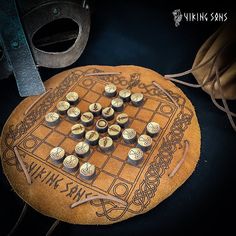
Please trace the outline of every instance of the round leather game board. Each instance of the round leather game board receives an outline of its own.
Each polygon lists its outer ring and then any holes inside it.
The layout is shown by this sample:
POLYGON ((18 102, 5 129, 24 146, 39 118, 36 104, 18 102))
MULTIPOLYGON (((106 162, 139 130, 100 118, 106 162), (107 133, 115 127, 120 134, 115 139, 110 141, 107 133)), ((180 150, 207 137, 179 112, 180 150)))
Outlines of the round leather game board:
MULTIPOLYGON (((42 214, 67 222, 75 224, 111 224, 147 212, 169 196, 186 181, 193 172, 199 159, 200 153, 200 129, 193 105, 180 89, 157 73, 145 68, 134 66, 86 66, 69 70, 56 75, 44 83, 48 91, 44 95, 24 99, 14 110, 4 126, 1 137, 1 159, 4 172, 14 191, 27 203, 42 214), (139 92, 144 94, 144 103, 140 106, 133 106, 130 101, 125 103, 123 112, 129 115, 129 128, 133 128, 139 136, 146 133, 146 127, 149 122, 153 121, 160 124, 161 129, 158 135, 154 137, 151 149, 144 153, 144 161, 137 165, 130 164, 127 160, 128 151, 137 144, 126 144, 122 137, 114 141, 114 149, 107 153, 102 152, 97 146, 91 146, 91 152, 86 158, 79 158, 80 166, 86 161, 96 166, 96 175, 90 180, 80 179, 79 170, 71 173, 65 170, 62 164, 56 164, 52 162, 49 155, 52 148, 59 146, 65 149, 67 155, 75 154, 75 145, 79 142, 69 134, 72 126, 81 121, 72 121, 65 115, 60 115, 60 123, 52 127, 48 126, 45 122, 45 115, 50 112, 56 111, 56 106, 59 101, 65 100, 68 92, 73 91, 79 93, 79 102, 76 106, 80 109, 82 113, 88 111, 89 104, 98 102, 104 107, 110 106, 112 99, 104 95, 104 86, 109 83, 115 84, 118 91, 127 88, 133 93, 139 92)), ((108 122, 110 126, 115 123, 115 118, 108 122)), ((93 126, 85 128, 87 130, 94 129, 95 121, 93 126)), ((115 112, 116 116, 121 112, 115 112)), ((95 116, 95 120, 100 118, 95 116)))

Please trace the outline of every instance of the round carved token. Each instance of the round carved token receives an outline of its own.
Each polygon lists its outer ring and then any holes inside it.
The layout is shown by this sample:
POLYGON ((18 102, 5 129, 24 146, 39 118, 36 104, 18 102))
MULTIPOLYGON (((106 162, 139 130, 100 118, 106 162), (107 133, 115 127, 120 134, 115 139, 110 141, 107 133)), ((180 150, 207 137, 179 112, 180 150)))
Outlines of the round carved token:
POLYGON ((111 125, 108 129, 108 133, 110 137, 114 140, 117 140, 121 135, 121 127, 119 125, 113 124, 115 125, 111 125))
POLYGON ((92 125, 94 121, 94 117, 92 113, 90 112, 86 112, 82 114, 81 117, 81 122, 84 126, 88 127, 86 126, 90 126, 92 125))
POLYGON ((75 107, 72 107, 67 110, 67 114, 69 119, 75 121, 79 120, 81 112, 79 108, 75 107))
POLYGON ((91 131, 86 132, 85 137, 86 141, 91 145, 94 146, 98 144, 99 137, 99 133, 98 132, 94 130, 89 130, 91 131))
POLYGON ((107 120, 108 121, 112 120, 114 117, 114 109, 111 107, 107 107, 102 110, 102 114, 103 118, 107 120))
POLYGON ((113 150, 113 140, 109 137, 104 137, 98 140, 100 141, 98 142, 100 149, 104 152, 108 152, 112 150, 113 150))
POLYGON ((147 124, 146 130, 147 134, 151 137, 155 137, 160 131, 160 125, 158 123, 154 122, 151 122, 147 124))
POLYGON ((99 116, 101 113, 102 107, 100 103, 93 103, 89 105, 89 111, 93 113, 94 116, 99 116))
POLYGON ((108 127, 108 122, 104 119, 99 119, 96 123, 96 129, 99 133, 103 133, 107 131, 108 127))
POLYGON ((63 162, 63 165, 66 171, 71 172, 73 172, 77 170, 79 166, 79 160, 76 156, 72 155, 69 155, 68 157, 67 155, 63 162))
POLYGON ((139 148, 131 148, 128 154, 128 160, 131 164, 136 165, 140 164, 143 160, 143 151, 139 148))
POLYGON ((130 101, 131 91, 128 89, 122 89, 124 90, 120 90, 119 93, 120 98, 123 99, 124 102, 129 102, 130 101))
POLYGON ((85 131, 85 127, 81 124, 76 124, 72 126, 71 129, 71 133, 72 137, 77 138, 75 139, 80 139, 84 137, 85 131))
POLYGON ((67 101, 72 105, 73 105, 77 104, 79 100, 79 96, 78 93, 74 92, 69 92, 66 96, 67 101))
POLYGON ((116 93, 117 89, 115 85, 110 83, 111 84, 107 84, 105 87, 105 95, 109 97, 112 97, 116 95, 116 93))
POLYGON ((124 103, 122 99, 120 98, 114 98, 113 100, 112 98, 111 104, 113 109, 118 112, 122 111, 124 107, 124 103))
POLYGON ((67 110, 70 108, 70 104, 66 101, 60 101, 60 103, 59 101, 57 105, 57 109, 60 115, 61 113, 62 115, 66 114, 67 110))
POLYGON ((53 148, 50 152, 50 157, 53 162, 60 163, 63 161, 65 154, 65 150, 63 148, 59 147, 57 147, 53 148))
POLYGON ((145 152, 151 149, 152 143, 152 138, 149 136, 144 134, 142 135, 138 138, 138 146, 141 150, 145 152))
POLYGON ((75 147, 75 151, 79 158, 80 157, 82 158, 85 157, 89 154, 90 150, 89 144, 83 141, 79 142, 75 147))
POLYGON ((131 95, 131 101, 134 106, 140 106, 143 102, 144 97, 142 93, 135 93, 131 95))
POLYGON ((125 129, 122 133, 122 136, 124 140, 124 142, 128 144, 132 144, 136 142, 137 138, 137 135, 135 130, 131 128, 129 128, 125 129))
POLYGON ((85 162, 85 163, 81 165, 80 170, 80 177, 87 180, 91 180, 95 175, 96 171, 96 169, 95 165, 88 163, 90 162, 85 162))
POLYGON ((129 118, 127 114, 126 113, 122 113, 120 114, 116 117, 116 121, 118 125, 119 125, 123 128, 127 126, 129 122, 129 118))
POLYGON ((60 117, 58 113, 54 112, 50 112, 46 114, 45 117, 45 121, 48 126, 53 126, 57 125, 60 121, 60 117))

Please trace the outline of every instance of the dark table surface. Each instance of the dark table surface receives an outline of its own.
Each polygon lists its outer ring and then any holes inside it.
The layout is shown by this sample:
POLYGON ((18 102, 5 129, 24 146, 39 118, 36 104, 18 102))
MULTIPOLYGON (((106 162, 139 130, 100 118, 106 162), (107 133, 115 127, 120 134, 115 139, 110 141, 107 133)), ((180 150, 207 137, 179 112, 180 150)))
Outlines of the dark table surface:
MULTIPOLYGON (((226 233, 234 228, 232 215, 235 204, 233 197, 235 182, 236 134, 231 127, 225 114, 215 108, 211 101, 209 96, 200 89, 196 89, 180 86, 195 107, 201 130, 202 137, 201 144, 201 156, 195 172, 175 193, 155 208, 147 213, 117 224, 106 226, 93 226, 73 225, 62 223, 55 229, 54 235, 138 235, 168 235, 176 233, 182 233, 182 235, 198 234, 218 232, 226 233)), ((103 1, 93 2, 91 34, 86 49, 77 62, 73 64, 70 68, 79 66, 95 64, 100 65, 138 65, 152 69, 162 74, 180 72, 190 68, 198 49, 202 44, 222 23, 216 22, 194 22, 190 23, 184 22, 176 29, 173 20, 172 11, 181 6, 176 3, 155 3, 151 1, 103 1)), ((0 235, 5 235, 14 224, 23 206, 23 201, 13 192, 0 168, 1 207, 0 214, 1 219, 0 235)), ((15 107, 22 99, 18 94, 13 77, 0 81, 0 130, 15 107)), ((32 209, 29 209, 22 223, 16 231, 16 235, 44 235, 55 220, 44 216, 32 209)), ((182 11, 215 11, 235 13, 227 4, 216 6, 206 9, 204 5, 200 6, 183 6, 182 11)), ((41 68, 40 73, 44 80, 65 69, 49 69, 41 68)), ((195 82, 194 76, 185 76, 188 81, 195 82)), ((235 102, 230 102, 231 107, 236 108, 235 102)))

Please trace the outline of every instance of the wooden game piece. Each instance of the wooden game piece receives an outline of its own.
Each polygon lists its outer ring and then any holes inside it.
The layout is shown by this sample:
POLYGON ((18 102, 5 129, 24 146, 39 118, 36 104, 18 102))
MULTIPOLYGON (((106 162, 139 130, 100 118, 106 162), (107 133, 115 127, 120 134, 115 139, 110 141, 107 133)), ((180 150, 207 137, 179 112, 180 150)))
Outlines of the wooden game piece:
POLYGON ((99 119, 96 123, 96 129, 99 133, 103 133, 107 131, 108 127, 108 122, 104 119, 99 119))
POLYGON ((105 95, 108 97, 114 97, 116 95, 117 89, 115 85, 110 83, 111 84, 107 84, 105 87, 105 95))
POLYGON ((146 128, 146 132, 150 137, 154 137, 157 136, 160 131, 160 125, 158 123, 154 122, 149 122, 151 123, 148 123, 146 128))
POLYGON ((79 108, 75 107, 72 107, 68 109, 67 112, 68 118, 73 121, 75 121, 79 120, 81 112, 79 108))
POLYGON ((82 114, 81 117, 81 122, 83 125, 87 127, 92 125, 94 121, 94 117, 92 113, 90 112, 86 112, 82 114))
POLYGON ((63 160, 65 156, 65 150, 63 148, 59 147, 57 147, 53 148, 50 152, 50 157, 53 162, 57 163, 61 163, 63 160))
POLYGON ((91 130, 87 132, 86 131, 85 138, 88 143, 89 144, 93 146, 97 145, 98 143, 99 138, 99 134, 98 132, 94 130, 91 130))
POLYGON ((106 136, 107 137, 100 138, 98 143, 101 150, 101 151, 105 152, 109 152, 113 150, 114 147, 113 142, 113 141, 110 137, 106 136))
POLYGON ((113 124, 115 125, 111 125, 108 129, 108 133, 110 137, 114 140, 117 140, 121 135, 121 127, 119 125, 113 124))
POLYGON ((113 99, 112 99, 111 103, 112 107, 115 111, 120 112, 122 111, 124 107, 124 103, 122 99, 120 98, 115 98, 113 99))
POLYGON ((119 125, 123 128, 127 126, 129 122, 129 118, 127 114, 126 113, 122 113, 120 114, 116 117, 116 121, 118 125, 119 125))
POLYGON ((76 105, 77 104, 79 100, 79 96, 78 93, 74 92, 69 92, 68 94, 67 92, 66 98, 68 102, 72 105, 76 105))
POLYGON ((94 177, 96 173, 96 169, 95 165, 88 163, 90 162, 85 162, 85 163, 81 165, 80 170, 80 177, 86 180, 91 180, 93 177, 94 179, 94 177))
POLYGON ((130 101, 131 91, 128 89, 122 89, 124 90, 120 90, 119 93, 119 97, 125 102, 129 102, 130 101))
POLYGON ((56 126, 60 121, 60 117, 58 113, 54 112, 50 112, 46 114, 45 117, 45 121, 48 126, 56 126))
POLYGON ((133 165, 136 165, 140 164, 143 160, 143 151, 139 148, 131 148, 128 154, 128 162, 133 165))
POLYGON ((71 133, 72 137, 77 138, 75 139, 80 139, 84 137, 85 132, 85 128, 84 125, 80 124, 76 124, 72 126, 71 129, 71 133))
POLYGON ((149 136, 145 134, 141 135, 138 139, 138 144, 137 146, 144 152, 145 152, 151 149, 152 143, 152 138, 149 136))
POLYGON ((107 107, 102 110, 102 114, 103 118, 107 120, 108 121, 112 120, 114 117, 114 109, 111 107, 107 107))
POLYGON ((133 105, 137 107, 141 105, 142 105, 144 97, 142 93, 135 93, 131 95, 131 101, 133 105))
POLYGON ((125 129, 122 133, 122 136, 124 140, 124 142, 128 144, 132 144, 136 142, 137 140, 137 135, 135 130, 131 128, 129 128, 125 129))
POLYGON ((70 104, 66 101, 60 101, 59 103, 58 101, 57 107, 58 113, 62 115, 66 114, 67 110, 70 108, 70 104))
POLYGON ((75 147, 75 151, 79 158, 80 157, 82 158, 85 157, 89 154, 90 150, 90 148, 89 144, 83 141, 79 142, 75 147))
POLYGON ((68 157, 67 155, 63 162, 64 168, 66 171, 70 172, 74 172, 78 169, 79 165, 79 160, 76 156, 72 155, 68 155, 68 157))
POLYGON ((89 109, 91 113, 92 112, 94 116, 99 116, 101 113, 102 107, 100 103, 93 103, 89 105, 89 109))

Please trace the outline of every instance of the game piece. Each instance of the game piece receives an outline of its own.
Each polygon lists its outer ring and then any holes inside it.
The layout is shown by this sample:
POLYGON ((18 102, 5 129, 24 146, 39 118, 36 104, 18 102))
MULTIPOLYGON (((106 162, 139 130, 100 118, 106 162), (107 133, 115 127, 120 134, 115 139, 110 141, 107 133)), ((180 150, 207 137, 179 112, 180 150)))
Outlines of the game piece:
POLYGON ((81 117, 81 122, 83 125, 87 127, 92 125, 94 121, 94 117, 92 113, 90 112, 86 112, 82 114, 81 117))
POLYGON ((136 165, 140 164, 143 160, 143 151, 139 148, 131 148, 128 154, 128 162, 133 165, 136 165))
POLYGON ((67 110, 70 108, 70 104, 66 101, 60 101, 59 103, 58 101, 57 107, 58 113, 62 115, 66 114, 67 110))
POLYGON ((102 107, 100 103, 93 103, 89 105, 89 111, 93 113, 94 116, 99 116, 101 113, 102 107))
POLYGON ((122 136, 124 140, 124 142, 128 144, 132 144, 136 142, 137 140, 137 135, 135 130, 131 128, 129 128, 125 129, 122 133, 122 136))
POLYGON ((76 105, 77 104, 79 100, 79 96, 78 93, 74 92, 69 92, 66 96, 67 101, 72 105, 76 105))
POLYGON ((113 124, 115 125, 111 125, 108 129, 108 133, 110 137, 114 140, 117 140, 121 135, 121 127, 119 125, 113 124))
POLYGON ((108 137, 104 137, 98 140, 100 141, 98 143, 100 148, 103 152, 108 152, 112 150, 113 150, 114 147, 113 142, 113 141, 110 137, 106 136, 108 137))
POLYGON ((114 97, 116 95, 117 89, 115 85, 110 83, 111 84, 107 84, 105 87, 105 95, 108 97, 114 97))
POLYGON ((99 133, 103 133, 107 131, 108 127, 108 122, 104 119, 99 119, 96 123, 96 129, 99 133))
POLYGON ((85 157, 89 154, 90 150, 89 144, 83 141, 79 142, 75 147, 75 151, 79 158, 80 157, 82 158, 85 157))
POLYGON ((57 163, 61 163, 63 160, 65 156, 65 150, 63 148, 59 147, 57 147, 53 148, 50 152, 50 157, 53 162, 57 163))
POLYGON ((88 163, 90 162, 85 162, 85 163, 81 165, 80 170, 80 177, 86 180, 90 180, 94 177, 96 173, 96 169, 95 165, 88 163))
POLYGON ((124 103, 122 99, 120 98, 115 98, 113 99, 112 99, 111 103, 112 107, 115 111, 120 112, 122 111, 124 107, 124 103))
POLYGON ((152 142, 152 138, 149 136, 145 134, 141 135, 138 139, 138 145, 137 145, 141 150, 145 152, 151 149, 152 142))
POLYGON ((157 135, 160 131, 160 125, 158 123, 154 122, 149 122, 151 123, 148 123, 146 128, 146 132, 150 137, 154 137, 157 136, 157 135))
POLYGON ((48 126, 56 126, 60 121, 60 117, 58 113, 54 112, 50 112, 46 114, 45 117, 45 121, 48 126))
POLYGON ((97 145, 98 143, 99 138, 99 134, 98 132, 94 130, 91 130, 87 132, 86 131, 85 138, 88 143, 89 144, 93 146, 97 145))
POLYGON ((75 139, 80 139, 84 137, 85 132, 85 128, 84 125, 80 124, 76 124, 72 126, 71 129, 71 133, 72 137, 77 138, 75 139))
POLYGON ((141 105, 142 105, 143 101, 143 97, 144 98, 142 93, 135 93, 131 95, 131 101, 133 105, 137 107, 141 105))
POLYGON ((118 125, 119 125, 123 128, 127 126, 129 122, 129 118, 127 114, 126 113, 122 113, 120 114, 116 117, 116 121, 118 125))
POLYGON ((123 99, 124 102, 129 102, 130 101, 131 91, 128 89, 122 89, 124 90, 120 90, 119 93, 120 98, 123 99))
POLYGON ((74 172, 78 169, 79 165, 79 160, 76 156, 72 155, 67 155, 63 162, 63 163, 65 170, 69 172, 74 172))
POLYGON ((79 108, 75 107, 72 107, 68 109, 67 112, 68 118, 73 121, 75 121, 79 120, 81 112, 79 108))
POLYGON ((114 109, 111 107, 107 107, 102 110, 102 114, 103 118, 107 120, 108 121, 112 120, 114 117, 114 109))

